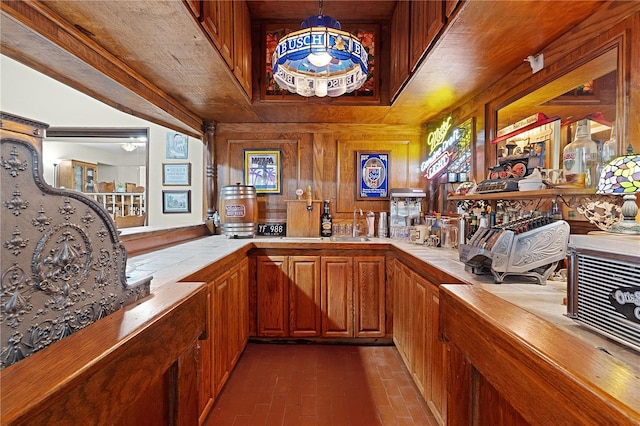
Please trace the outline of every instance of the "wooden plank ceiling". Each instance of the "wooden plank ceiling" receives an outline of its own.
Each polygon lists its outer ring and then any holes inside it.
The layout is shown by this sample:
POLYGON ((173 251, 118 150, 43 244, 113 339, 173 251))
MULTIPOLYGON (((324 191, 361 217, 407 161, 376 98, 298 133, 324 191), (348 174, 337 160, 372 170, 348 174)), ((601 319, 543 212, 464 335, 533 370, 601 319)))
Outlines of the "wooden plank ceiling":
MULTIPOLYGON (((196 134, 203 119, 223 123, 324 123, 328 122, 403 125, 415 126, 437 118, 461 105, 500 78, 523 64, 524 58, 539 51, 602 6, 607 1, 466 1, 461 3, 446 29, 392 105, 338 105, 330 98, 293 103, 260 101, 255 75, 253 100, 245 95, 184 4, 179 1, 140 0, 123 2, 78 0, 24 3, 3 0, 0 24, 2 53, 28 65, 119 109, 187 133, 196 134)), ((323 3, 323 12, 343 22, 376 22, 388 27, 396 1, 328 0, 323 3)), ((287 20, 298 22, 319 11, 316 0, 281 1, 277 0, 248 0, 253 24, 287 20)), ((381 40, 381 45, 390 47, 390 40, 381 40)), ((254 64, 254 71, 264 67, 254 64)))

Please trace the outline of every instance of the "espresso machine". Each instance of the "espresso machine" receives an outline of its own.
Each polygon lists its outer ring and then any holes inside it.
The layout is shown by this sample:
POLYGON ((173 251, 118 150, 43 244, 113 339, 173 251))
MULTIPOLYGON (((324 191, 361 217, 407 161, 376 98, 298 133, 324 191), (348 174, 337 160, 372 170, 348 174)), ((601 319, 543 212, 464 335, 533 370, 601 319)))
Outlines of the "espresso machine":
POLYGON ((412 225, 419 220, 423 206, 423 202, 426 198, 426 194, 423 189, 415 188, 391 188, 390 193, 390 216, 389 221, 390 231, 390 235, 396 235, 395 230, 401 228, 403 229, 412 225))

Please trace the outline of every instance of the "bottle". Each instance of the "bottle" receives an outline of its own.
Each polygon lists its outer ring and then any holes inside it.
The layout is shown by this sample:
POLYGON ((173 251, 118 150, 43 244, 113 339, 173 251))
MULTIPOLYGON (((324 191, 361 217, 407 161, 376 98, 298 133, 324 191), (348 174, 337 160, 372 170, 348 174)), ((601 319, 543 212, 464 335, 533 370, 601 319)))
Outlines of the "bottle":
POLYGON ((478 225, 479 228, 487 228, 488 226, 488 222, 487 218, 486 213, 484 210, 481 214, 481 216, 478 225))
POLYGON ((471 217, 471 223, 469 227, 469 231, 466 237, 467 241, 470 241, 476 232, 478 228, 477 215, 474 213, 471 217))
POLYGON ((575 137, 573 141, 566 146, 563 151, 563 163, 565 179, 567 183, 579 187, 594 187, 597 183, 597 179, 598 151, 596 143, 591 139, 590 132, 590 125, 588 119, 582 119, 578 123, 575 137))
POLYGON ((332 237, 332 217, 330 213, 330 209, 329 200, 324 200, 324 210, 321 216, 320 225, 320 237, 332 237))
POLYGON ((562 212, 556 200, 555 199, 552 203, 551 212, 551 216, 553 220, 561 220, 562 218, 562 212))

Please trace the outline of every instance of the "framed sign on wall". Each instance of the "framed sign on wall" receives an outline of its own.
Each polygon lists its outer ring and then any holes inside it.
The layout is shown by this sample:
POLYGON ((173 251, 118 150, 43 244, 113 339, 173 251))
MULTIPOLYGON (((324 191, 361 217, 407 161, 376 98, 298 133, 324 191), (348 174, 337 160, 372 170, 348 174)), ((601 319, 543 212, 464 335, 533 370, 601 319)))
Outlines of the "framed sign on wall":
POLYGON ((188 136, 180 133, 174 132, 166 132, 166 159, 188 159, 188 136))
POLYGON ((380 200, 389 199, 389 186, 388 184, 390 151, 357 151, 356 155, 357 161, 356 167, 358 176, 357 175, 358 190, 356 200, 369 200, 373 199, 380 200))
POLYGON ((278 149, 270 149, 258 150, 244 149, 244 179, 245 185, 250 185, 255 187, 258 194, 281 194, 282 190, 281 157, 281 151, 278 149))
POLYGON ((186 186, 191 186, 191 163, 163 163, 162 185, 166 186, 170 186, 172 185, 177 186, 181 185, 186 186))
POLYGON ((191 213, 191 198, 190 200, 191 190, 185 190, 183 191, 179 190, 166 190, 162 192, 162 201, 163 213, 167 214, 170 213, 191 213))

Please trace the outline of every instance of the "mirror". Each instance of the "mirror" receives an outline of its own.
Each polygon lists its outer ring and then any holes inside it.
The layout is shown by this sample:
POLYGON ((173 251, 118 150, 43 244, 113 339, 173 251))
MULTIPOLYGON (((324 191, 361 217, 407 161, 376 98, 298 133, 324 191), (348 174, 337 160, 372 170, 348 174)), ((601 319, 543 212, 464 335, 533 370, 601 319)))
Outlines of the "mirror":
POLYGON ((551 164, 546 166, 552 168, 560 168, 560 153, 566 144, 572 140, 576 121, 590 114, 600 113, 599 121, 592 121, 592 139, 601 145, 611 137, 611 124, 617 121, 618 77, 617 69, 618 57, 617 45, 582 65, 568 72, 539 88, 519 98, 515 101, 498 110, 498 129, 502 129, 536 113, 542 113, 549 117, 559 116, 562 124, 560 131, 559 146, 546 147, 553 154, 550 158, 551 164))

